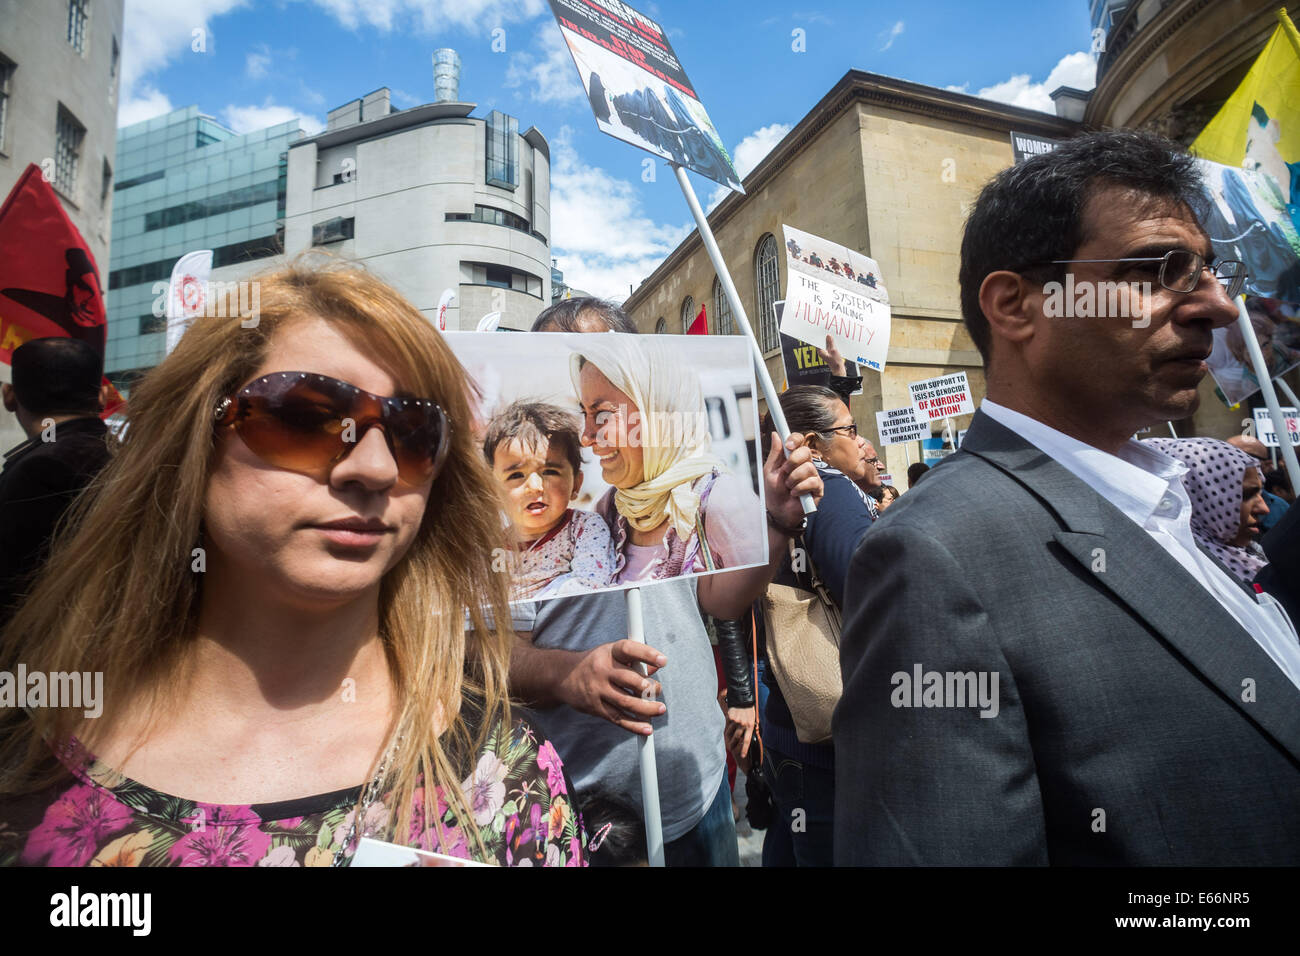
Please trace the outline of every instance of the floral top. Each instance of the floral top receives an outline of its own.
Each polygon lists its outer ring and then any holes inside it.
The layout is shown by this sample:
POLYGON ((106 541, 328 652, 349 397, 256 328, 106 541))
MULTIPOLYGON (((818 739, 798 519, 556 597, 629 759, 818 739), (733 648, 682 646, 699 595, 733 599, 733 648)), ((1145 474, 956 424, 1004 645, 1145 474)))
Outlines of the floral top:
MULTIPOLYGON (((329 866, 351 830, 361 787, 287 801, 256 805, 222 805, 202 803, 165 794, 114 773, 74 740, 58 757, 75 778, 46 791, 0 803, 0 866, 329 866)), ((480 861, 507 866, 585 866, 587 861, 586 834, 569 795, 569 783, 555 749, 518 718, 507 735, 498 726, 462 787, 489 857, 480 861)), ((423 828, 424 788, 417 788, 405 845, 469 859, 474 857, 473 842, 438 792, 433 829, 423 828)), ((387 790, 371 804, 356 834, 398 843, 387 790)))

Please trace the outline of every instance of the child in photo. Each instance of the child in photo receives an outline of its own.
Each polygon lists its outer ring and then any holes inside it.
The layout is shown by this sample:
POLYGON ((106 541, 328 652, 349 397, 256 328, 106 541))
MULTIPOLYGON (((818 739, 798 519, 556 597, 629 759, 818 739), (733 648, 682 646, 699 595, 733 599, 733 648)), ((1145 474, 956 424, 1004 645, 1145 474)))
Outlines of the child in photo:
POLYGON ((515 401, 494 417, 484 438, 484 453, 504 491, 508 515, 522 539, 513 569, 512 598, 540 599, 588 591, 610 585, 616 561, 612 539, 606 523, 596 514, 571 508, 569 503, 577 498, 582 485, 580 427, 577 417, 557 406, 538 402, 515 401))

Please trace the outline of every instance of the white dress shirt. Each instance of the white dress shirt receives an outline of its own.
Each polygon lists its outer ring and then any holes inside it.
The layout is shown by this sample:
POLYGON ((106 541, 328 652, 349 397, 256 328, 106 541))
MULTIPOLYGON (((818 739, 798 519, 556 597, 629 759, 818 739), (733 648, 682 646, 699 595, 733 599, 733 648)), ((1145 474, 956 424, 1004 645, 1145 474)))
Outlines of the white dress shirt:
POLYGON ((981 404, 982 411, 1066 468, 1142 528, 1220 603, 1254 639, 1290 680, 1300 689, 1300 638, 1282 607, 1266 593, 1253 597, 1197 545, 1190 526, 1192 504, 1181 477, 1189 470, 1184 463, 1136 440, 1129 440, 1116 456, 1078 441, 1030 417, 986 399, 981 404))

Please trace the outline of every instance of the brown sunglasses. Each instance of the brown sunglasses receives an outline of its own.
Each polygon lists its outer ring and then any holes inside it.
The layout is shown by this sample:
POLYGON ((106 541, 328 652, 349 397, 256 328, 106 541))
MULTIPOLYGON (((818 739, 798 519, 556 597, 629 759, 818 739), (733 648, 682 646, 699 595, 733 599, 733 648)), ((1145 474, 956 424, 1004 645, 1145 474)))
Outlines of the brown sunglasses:
POLYGON ((314 373, 289 371, 268 374, 245 385, 235 395, 223 399, 213 411, 217 427, 232 427, 248 449, 269 464, 325 480, 332 466, 346 457, 371 426, 380 426, 398 469, 399 478, 408 485, 419 485, 437 474, 449 450, 450 427, 442 408, 433 400, 373 395, 341 380, 314 373))

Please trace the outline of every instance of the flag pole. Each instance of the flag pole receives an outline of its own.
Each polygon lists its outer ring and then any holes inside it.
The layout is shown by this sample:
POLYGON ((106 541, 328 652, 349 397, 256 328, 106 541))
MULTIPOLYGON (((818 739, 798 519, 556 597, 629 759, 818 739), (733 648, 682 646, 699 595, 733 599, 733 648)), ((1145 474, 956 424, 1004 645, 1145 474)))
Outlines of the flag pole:
POLYGON ((1287 426, 1266 364, 1246 307, 1244 294, 1237 297, 1238 323, 1249 353, 1263 397, 1267 406, 1287 469, 1288 476, 1292 481, 1299 480, 1300 470, 1295 450, 1291 443, 1287 426))
MULTIPOLYGON (((639 762, 648 862, 651 867, 665 867, 664 851, 655 748, 653 735, 638 736, 639 762)), ((626 592, 626 600, 629 640, 645 645, 641 594, 639 588, 628 588, 626 592)), ((643 676, 648 676, 646 664, 638 665, 643 676)))
MULTIPOLYGON (((709 258, 730 304, 733 316, 749 339, 756 374, 776 430, 781 437, 783 450, 790 431, 759 344, 709 225, 684 168, 674 163, 670 163, 690 209, 709 258)), ((816 508, 811 495, 804 494, 800 498, 805 514, 815 513, 816 508)), ((765 458, 768 449, 760 449, 760 459, 765 458)))

